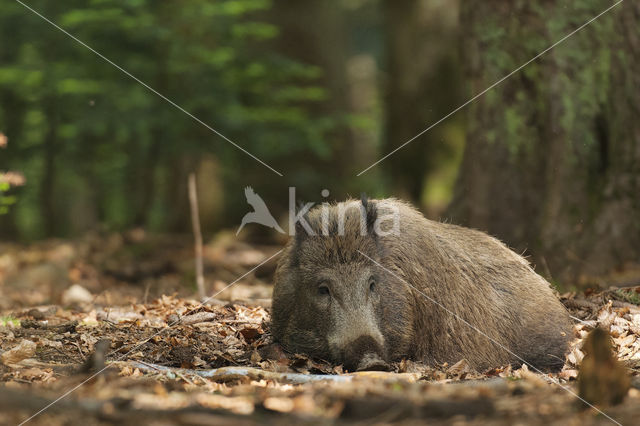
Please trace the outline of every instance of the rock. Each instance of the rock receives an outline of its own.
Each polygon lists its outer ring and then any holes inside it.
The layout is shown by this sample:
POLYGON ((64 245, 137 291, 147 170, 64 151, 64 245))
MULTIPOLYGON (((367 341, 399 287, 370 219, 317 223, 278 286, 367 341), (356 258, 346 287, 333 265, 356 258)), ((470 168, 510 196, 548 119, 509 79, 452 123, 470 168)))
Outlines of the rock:
POLYGON ((62 304, 67 305, 89 303, 93 301, 94 297, 91 292, 86 289, 78 284, 75 284, 65 290, 62 296, 62 304))
POLYGON ((31 309, 27 312, 27 315, 31 316, 34 320, 43 320, 45 317, 44 313, 41 311, 35 308, 31 309))

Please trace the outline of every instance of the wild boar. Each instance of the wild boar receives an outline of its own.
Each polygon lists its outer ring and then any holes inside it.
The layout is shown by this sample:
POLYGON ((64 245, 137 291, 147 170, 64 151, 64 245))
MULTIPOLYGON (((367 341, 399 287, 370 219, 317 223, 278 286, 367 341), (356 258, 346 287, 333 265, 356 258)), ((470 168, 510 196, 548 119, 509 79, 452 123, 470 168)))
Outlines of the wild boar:
POLYGON ((389 363, 403 358, 417 360, 433 365, 465 359, 478 371, 498 366, 527 364, 540 370, 555 371, 563 366, 572 327, 567 311, 555 296, 548 282, 535 273, 527 261, 496 239, 480 231, 429 220, 407 203, 394 199, 370 200, 362 199, 313 208, 296 225, 296 234, 285 247, 276 271, 272 310, 272 334, 285 349, 343 365, 349 370, 386 369, 389 363))

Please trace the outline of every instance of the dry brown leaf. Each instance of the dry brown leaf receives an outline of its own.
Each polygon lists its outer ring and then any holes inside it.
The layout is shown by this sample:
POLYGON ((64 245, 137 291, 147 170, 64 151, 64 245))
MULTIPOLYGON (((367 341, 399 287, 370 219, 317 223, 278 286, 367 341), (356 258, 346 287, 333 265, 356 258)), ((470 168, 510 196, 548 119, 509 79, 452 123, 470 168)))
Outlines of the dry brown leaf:
POLYGON ((3 364, 7 365, 16 364, 24 359, 32 357, 36 353, 37 344, 27 339, 21 341, 18 345, 11 349, 5 352, 0 355, 0 360, 3 364))
POLYGON ((447 375, 451 377, 455 377, 464 378, 465 376, 473 371, 466 359, 462 359, 450 367, 446 371, 447 375))
POLYGON ((558 375, 558 377, 563 379, 566 380, 576 379, 578 375, 578 370, 574 369, 563 369, 558 375))

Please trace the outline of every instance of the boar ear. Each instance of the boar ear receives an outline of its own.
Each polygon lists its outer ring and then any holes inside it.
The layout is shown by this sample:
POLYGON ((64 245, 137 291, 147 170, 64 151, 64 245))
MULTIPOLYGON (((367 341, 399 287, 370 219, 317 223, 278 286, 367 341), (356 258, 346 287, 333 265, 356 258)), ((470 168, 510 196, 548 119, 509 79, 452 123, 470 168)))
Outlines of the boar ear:
MULTIPOLYGON (((301 242, 306 239, 309 235, 303 224, 304 223, 309 223, 309 210, 295 223, 295 239, 297 244, 301 242)), ((297 202, 298 207, 296 211, 302 210, 306 205, 301 201, 297 202)))
MULTIPOLYGON (((299 264, 300 258, 299 254, 300 252, 299 248, 304 240, 308 237, 308 234, 304 227, 301 223, 301 221, 297 221, 295 224, 295 234, 293 237, 293 249, 291 253, 290 260, 290 264, 293 268, 299 264)), ((307 216, 306 214, 302 216, 302 220, 307 220, 307 216)))
POLYGON ((367 235, 371 235, 375 236, 374 229, 374 225, 377 218, 377 209, 375 203, 370 201, 365 193, 362 193, 361 196, 362 210, 366 225, 367 235))

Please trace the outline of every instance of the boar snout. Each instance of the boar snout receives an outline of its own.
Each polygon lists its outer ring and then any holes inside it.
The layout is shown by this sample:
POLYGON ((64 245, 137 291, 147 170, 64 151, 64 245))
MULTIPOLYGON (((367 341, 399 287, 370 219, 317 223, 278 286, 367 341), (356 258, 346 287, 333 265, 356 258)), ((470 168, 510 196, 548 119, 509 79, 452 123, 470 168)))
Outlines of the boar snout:
POLYGON ((389 371, 389 365, 375 354, 371 353, 367 353, 360 361, 355 371, 389 371))
POLYGON ((388 364, 383 360, 382 349, 373 337, 369 336, 361 336, 346 346, 344 353, 344 364, 347 369, 351 371, 374 370, 389 370, 388 364))

